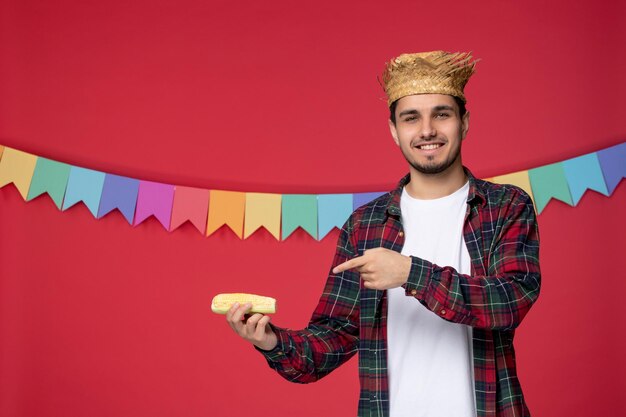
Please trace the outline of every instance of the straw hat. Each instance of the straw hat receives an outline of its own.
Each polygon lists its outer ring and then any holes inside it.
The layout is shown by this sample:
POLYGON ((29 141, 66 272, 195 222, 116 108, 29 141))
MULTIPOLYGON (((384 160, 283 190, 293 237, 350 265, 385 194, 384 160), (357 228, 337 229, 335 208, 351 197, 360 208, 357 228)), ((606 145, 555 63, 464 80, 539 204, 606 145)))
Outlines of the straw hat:
POLYGON ((477 60, 472 61, 471 52, 461 52, 451 53, 443 51, 432 51, 401 55, 387 63, 382 78, 382 84, 388 99, 388 106, 403 96, 418 94, 443 94, 455 96, 466 102, 463 90, 474 70, 477 60))

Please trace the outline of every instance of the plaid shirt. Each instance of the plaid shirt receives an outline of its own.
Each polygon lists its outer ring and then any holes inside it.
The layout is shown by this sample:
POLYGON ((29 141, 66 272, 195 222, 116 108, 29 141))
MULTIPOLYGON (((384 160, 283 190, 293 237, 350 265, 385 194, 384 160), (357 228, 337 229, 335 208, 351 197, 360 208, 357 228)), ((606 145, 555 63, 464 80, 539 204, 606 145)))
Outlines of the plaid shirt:
MULTIPOLYGON (((540 275, 538 256, 539 238, 532 201, 525 192, 515 186, 494 184, 477 179, 466 169, 470 184, 463 233, 471 260, 471 275, 460 274, 451 267, 441 267, 417 257, 412 257, 412 264, 405 288, 407 296, 415 297, 425 306, 443 319, 473 327, 473 359, 477 416, 519 417, 529 415, 517 376, 513 340, 515 330, 539 295, 540 275)), ((404 244, 400 208, 401 191, 411 178, 407 175, 399 183, 396 189, 357 209, 342 228, 331 270, 321 298, 308 326, 302 330, 288 330, 274 326, 279 342, 275 349, 263 352, 270 366, 286 379, 299 383, 309 383, 325 376, 358 352, 360 388, 358 416, 389 416, 389 403, 386 329, 387 303, 386 291, 365 289, 357 272, 350 270, 332 275, 332 267, 361 254, 367 249, 381 247, 400 252, 404 244)))

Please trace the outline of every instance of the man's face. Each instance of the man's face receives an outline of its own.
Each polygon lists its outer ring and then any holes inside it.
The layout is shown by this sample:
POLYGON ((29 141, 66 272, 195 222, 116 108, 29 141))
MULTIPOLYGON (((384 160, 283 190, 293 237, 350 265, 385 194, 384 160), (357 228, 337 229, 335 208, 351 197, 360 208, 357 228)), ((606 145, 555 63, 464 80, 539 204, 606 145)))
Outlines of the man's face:
POLYGON ((454 166, 461 166, 461 142, 465 137, 469 128, 469 112, 460 119, 458 106, 452 96, 439 94, 420 94, 407 96, 398 100, 396 111, 396 125, 389 121, 390 129, 394 140, 413 169, 422 174, 439 174, 454 166))

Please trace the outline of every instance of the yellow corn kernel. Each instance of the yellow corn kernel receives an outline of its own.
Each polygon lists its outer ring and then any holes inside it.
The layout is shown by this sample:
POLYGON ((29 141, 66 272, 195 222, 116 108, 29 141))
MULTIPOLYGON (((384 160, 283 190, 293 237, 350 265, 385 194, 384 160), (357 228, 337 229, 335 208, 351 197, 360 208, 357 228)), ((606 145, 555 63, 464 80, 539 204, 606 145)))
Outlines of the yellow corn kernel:
POLYGON ((247 303, 251 303, 252 307, 249 313, 253 313, 272 314, 276 312, 276 299, 269 297, 252 294, 242 293, 224 293, 215 296, 212 301, 211 308, 214 313, 221 314, 225 314, 236 301, 241 305, 247 303))

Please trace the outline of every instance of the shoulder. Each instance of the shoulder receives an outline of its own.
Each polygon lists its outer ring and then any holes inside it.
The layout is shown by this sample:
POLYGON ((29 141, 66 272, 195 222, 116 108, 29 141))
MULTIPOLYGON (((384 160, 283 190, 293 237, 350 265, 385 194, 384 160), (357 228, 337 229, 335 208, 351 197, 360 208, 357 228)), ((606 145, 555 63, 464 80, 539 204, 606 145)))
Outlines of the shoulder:
POLYGON ((365 225, 369 225, 373 223, 379 223, 383 221, 392 198, 392 192, 387 192, 355 209, 351 216, 353 226, 358 227, 365 225))
POLYGON ((504 208, 508 207, 533 206, 532 200, 528 193, 521 188, 511 184, 499 184, 479 179, 474 179, 475 185, 477 189, 484 198, 487 206, 493 208, 497 207, 504 208))
POLYGON ((355 209, 343 225, 342 232, 352 236, 365 229, 384 223, 387 210, 392 199, 392 192, 387 192, 379 196, 355 209))

